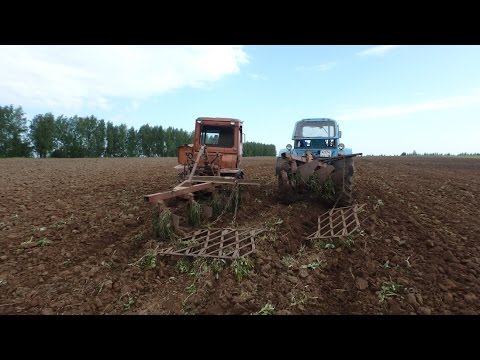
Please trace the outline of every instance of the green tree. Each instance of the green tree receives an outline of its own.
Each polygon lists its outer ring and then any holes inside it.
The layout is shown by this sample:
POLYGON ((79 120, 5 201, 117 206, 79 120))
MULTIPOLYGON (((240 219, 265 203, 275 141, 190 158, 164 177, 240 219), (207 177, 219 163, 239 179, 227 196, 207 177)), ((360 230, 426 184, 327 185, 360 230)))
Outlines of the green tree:
POLYGON ((138 156, 138 148, 137 133, 134 128, 135 127, 132 127, 128 130, 127 135, 127 140, 126 148, 127 154, 129 157, 133 157, 138 156))
POLYGON ((105 151, 105 145, 106 129, 105 122, 102 118, 102 120, 98 121, 97 122, 94 134, 95 142, 95 147, 94 156, 97 157, 103 156, 105 151))
POLYGON ((94 157, 96 152, 96 138, 95 134, 97 126, 97 121, 96 117, 92 115, 93 116, 79 118, 78 125, 79 129, 78 133, 80 137, 79 141, 81 145, 81 153, 82 157, 94 157))
POLYGON ((77 158, 85 156, 83 144, 85 135, 84 122, 79 117, 75 115, 75 116, 69 118, 69 133, 70 131, 72 141, 71 144, 69 157, 77 158))
POLYGON ((27 128, 26 124, 27 120, 24 116, 23 110, 21 106, 14 108, 13 105, 0 107, 0 157, 27 157, 31 155, 31 150, 28 137, 26 136, 27 128))
POLYGON ((43 115, 36 115, 32 120, 30 126, 30 136, 33 146, 34 150, 38 153, 41 158, 45 158, 54 148, 55 132, 55 119, 52 113, 47 113, 43 115))
POLYGON ((276 150, 275 145, 271 144, 265 144, 254 142, 245 142, 243 145, 243 156, 247 157, 252 156, 275 156, 276 154, 276 150))
POLYGON ((175 141, 175 139, 174 128, 170 126, 165 130, 165 156, 170 157, 176 156, 175 141))
POLYGON ((148 156, 152 156, 153 144, 152 128, 147 124, 142 126, 141 126, 138 132, 138 138, 141 155, 148 156))
POLYGON ((114 150, 115 134, 115 130, 114 126, 112 122, 108 121, 107 123, 106 130, 106 146, 105 155, 110 157, 115 155, 114 154, 114 150))
POLYGON ((153 148, 153 155, 159 156, 161 157, 165 156, 165 134, 162 126, 155 126, 152 128, 153 148))
POLYGON ((55 118, 54 142, 54 146, 55 150, 52 152, 52 157, 71 157, 72 153, 74 134, 73 124, 71 120, 63 115, 62 115, 55 118))
POLYGON ((115 156, 122 157, 126 156, 127 154, 126 146, 127 144, 127 126, 124 124, 120 124, 122 125, 116 126, 115 152, 115 156))

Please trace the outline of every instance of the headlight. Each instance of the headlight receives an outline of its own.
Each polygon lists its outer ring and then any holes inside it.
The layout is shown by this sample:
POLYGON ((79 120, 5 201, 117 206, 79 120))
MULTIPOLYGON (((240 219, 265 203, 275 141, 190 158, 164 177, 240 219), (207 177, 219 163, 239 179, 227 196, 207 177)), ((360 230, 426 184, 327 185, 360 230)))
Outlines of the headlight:
POLYGON ((290 150, 292 149, 292 145, 291 144, 287 144, 286 146, 287 150, 291 151, 290 150))
POLYGON ((343 150, 345 147, 346 146, 342 143, 341 142, 338 146, 339 150, 343 150))

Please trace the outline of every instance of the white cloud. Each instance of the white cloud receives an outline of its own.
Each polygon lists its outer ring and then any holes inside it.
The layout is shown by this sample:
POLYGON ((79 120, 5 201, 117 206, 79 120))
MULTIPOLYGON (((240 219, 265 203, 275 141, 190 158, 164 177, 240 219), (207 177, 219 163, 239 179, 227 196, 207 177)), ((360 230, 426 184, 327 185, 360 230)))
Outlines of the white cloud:
POLYGON ((357 55, 362 56, 383 56, 388 52, 389 52, 394 49, 400 47, 400 45, 377 45, 379 46, 374 46, 362 51, 357 53, 357 55))
POLYGON ((256 80, 266 80, 267 78, 268 77, 264 76, 254 73, 248 73, 248 75, 251 79, 256 80))
POLYGON ((218 80, 227 75, 239 73, 241 64, 249 63, 248 57, 241 46, 0 46, 0 98, 2 102, 23 105, 47 105, 51 107, 67 109, 77 109, 84 105, 108 109, 110 105, 108 98, 115 97, 123 97, 137 99, 163 94, 171 90, 186 87, 201 87, 218 80))
POLYGON ((469 95, 454 96, 413 104, 377 106, 362 107, 355 109, 344 110, 337 115, 336 118, 344 120, 363 119, 382 119, 425 111, 439 110, 443 109, 467 106, 470 105, 480 105, 480 93, 473 93, 469 95))
POLYGON ((335 63, 334 62, 330 62, 328 63, 324 63, 316 65, 310 66, 299 66, 294 69, 297 71, 314 71, 321 72, 326 71, 332 69, 335 65, 335 63))

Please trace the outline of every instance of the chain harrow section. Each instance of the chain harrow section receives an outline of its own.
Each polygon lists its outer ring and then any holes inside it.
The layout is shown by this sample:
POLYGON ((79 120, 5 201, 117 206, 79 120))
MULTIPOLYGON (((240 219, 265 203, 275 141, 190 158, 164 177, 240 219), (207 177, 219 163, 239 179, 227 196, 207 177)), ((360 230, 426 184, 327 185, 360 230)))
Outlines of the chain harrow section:
POLYGON ((356 231, 360 226, 360 222, 358 215, 366 204, 357 205, 332 209, 318 217, 318 226, 317 231, 307 237, 308 240, 321 239, 340 238, 348 236, 356 231))
POLYGON ((172 246, 161 249, 156 253, 163 255, 192 256, 190 257, 207 257, 225 259, 235 259, 239 257, 246 256, 252 253, 256 250, 255 245, 255 237, 266 229, 246 229, 225 228, 221 229, 203 229, 195 231, 184 237, 179 241, 177 246, 172 246))

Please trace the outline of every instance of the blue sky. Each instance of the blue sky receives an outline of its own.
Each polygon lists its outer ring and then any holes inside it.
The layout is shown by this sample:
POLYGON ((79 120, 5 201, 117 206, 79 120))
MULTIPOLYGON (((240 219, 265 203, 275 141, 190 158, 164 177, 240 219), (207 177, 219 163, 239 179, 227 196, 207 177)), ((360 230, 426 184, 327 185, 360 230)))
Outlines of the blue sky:
POLYGON ((194 120, 200 116, 231 117, 243 120, 247 141, 275 144, 277 150, 290 143, 294 124, 302 118, 329 117, 337 120, 343 133, 342 142, 356 153, 393 155, 408 152, 439 152, 456 154, 462 152, 480 152, 480 46, 404 46, 382 45, 300 46, 257 45, 253 46, 0 46, 0 105, 22 105, 28 119, 40 113, 51 112, 55 115, 90 115, 138 129, 143 124, 170 126, 193 131, 194 120))

